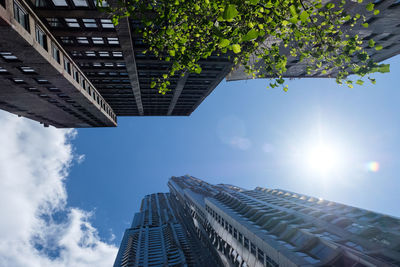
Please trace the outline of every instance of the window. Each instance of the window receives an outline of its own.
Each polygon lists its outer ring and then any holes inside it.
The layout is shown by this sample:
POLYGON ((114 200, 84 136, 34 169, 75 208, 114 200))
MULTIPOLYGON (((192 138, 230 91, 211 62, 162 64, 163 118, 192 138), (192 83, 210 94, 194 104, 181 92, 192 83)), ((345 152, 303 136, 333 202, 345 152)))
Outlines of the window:
POLYGON ((0 74, 6 74, 9 72, 7 70, 2 67, 0 67, 0 74))
POLYGON ((60 27, 62 26, 58 18, 47 18, 47 20, 50 26, 53 27, 60 27))
POLYGON ((62 36, 64 37, 60 37, 61 41, 65 44, 74 44, 74 41, 72 37, 68 37, 62 36))
POLYGON ((89 44, 89 42, 87 38, 88 37, 77 37, 76 39, 79 44, 89 44))
POLYGON ((103 28, 114 28, 114 24, 112 23, 111 19, 101 19, 101 24, 103 28))
POLYGON ((92 37, 92 40, 93 44, 104 44, 104 41, 102 37, 92 37))
POLYGON ((67 72, 67 73, 71 75, 71 64, 69 60, 68 59, 64 57, 64 68, 67 72))
POLYGON ((260 262, 264 263, 264 252, 262 250, 258 249, 257 257, 260 262))
POLYGON ((87 7, 88 5, 86 1, 84 0, 73 0, 74 5, 77 7, 87 7))
POLYGON ((24 84, 25 82, 23 79, 19 78, 13 78, 11 79, 14 83, 19 84, 24 84))
POLYGON ((68 5, 65 0, 52 0, 55 6, 68 6, 68 5))
POLYGON ((83 19, 84 26, 87 28, 97 28, 97 24, 95 20, 96 19, 83 19))
POLYGON ((35 74, 35 70, 33 68, 29 67, 20 67, 20 69, 23 73, 28 74, 35 74))
POLYGON ((59 63, 61 62, 60 53, 60 52, 57 46, 53 43, 52 42, 52 47, 51 51, 52 53, 52 57, 59 63))
POLYGON ((49 81, 47 79, 41 78, 35 78, 36 82, 40 84, 49 84, 49 81))
POLYGON ((8 62, 9 61, 18 61, 18 58, 10 52, 0 52, 1 57, 8 62))
POLYGON ((43 30, 42 30, 37 24, 35 28, 36 34, 36 40, 46 51, 47 49, 47 38, 43 30))
POLYGON ((243 236, 239 231, 238 235, 238 239, 239 243, 241 243, 242 245, 243 240, 243 236))
POLYGON ((237 231, 234 227, 233 236, 236 240, 237 238, 237 231))
POLYGON ((247 249, 249 249, 249 241, 245 236, 244 238, 244 247, 247 249))
POLYGON ((118 38, 114 37, 108 37, 107 40, 110 45, 118 45, 119 43, 119 42, 118 38))
POLYGON ((14 3, 14 19, 18 21, 20 25, 21 24, 29 33, 29 17, 27 13, 20 5, 15 2, 14 3))
POLYGON ((65 18, 65 21, 68 27, 75 28, 79 28, 80 26, 77 20, 78 19, 70 18, 65 18))
POLYGON ((74 69, 73 76, 73 77, 75 80, 75 81, 79 83, 79 79, 80 81, 79 76, 79 75, 78 71, 74 69))
POLYGON ((255 257, 256 255, 256 247, 252 242, 250 248, 251 248, 251 252, 255 257))
POLYGON ((112 52, 113 56, 116 57, 122 57, 122 55, 123 57, 122 52, 114 52, 116 51, 112 52))
POLYGON ((110 56, 108 51, 100 51, 99 54, 100 57, 109 57, 110 56))

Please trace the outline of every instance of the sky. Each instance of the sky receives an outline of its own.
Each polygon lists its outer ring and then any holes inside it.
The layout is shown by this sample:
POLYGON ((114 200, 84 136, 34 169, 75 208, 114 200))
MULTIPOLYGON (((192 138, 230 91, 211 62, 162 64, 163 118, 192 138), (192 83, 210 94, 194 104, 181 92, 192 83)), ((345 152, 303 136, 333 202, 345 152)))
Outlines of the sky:
POLYGON ((400 217, 400 182, 398 169, 400 165, 400 104, 400 55, 385 62, 391 64, 391 73, 377 76, 377 84, 358 86, 352 89, 338 85, 331 79, 297 79, 288 81, 289 91, 285 92, 281 89, 266 89, 267 80, 254 80, 234 82, 222 82, 189 117, 118 117, 118 128, 102 128, 67 130, 43 127, 38 123, 0 111, 0 214, 6 214, 0 217, 0 266, 109 266, 113 263, 125 229, 129 226, 143 196, 151 193, 168 191, 167 182, 170 177, 189 174, 214 184, 227 183, 250 189, 258 186, 284 189, 400 217))

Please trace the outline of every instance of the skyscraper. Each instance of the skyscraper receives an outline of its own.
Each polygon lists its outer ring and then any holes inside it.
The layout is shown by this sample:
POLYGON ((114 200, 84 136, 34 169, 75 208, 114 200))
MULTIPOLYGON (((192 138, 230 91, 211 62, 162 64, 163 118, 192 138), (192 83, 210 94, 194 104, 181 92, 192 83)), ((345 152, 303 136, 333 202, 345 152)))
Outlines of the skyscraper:
MULTIPOLYGON (((277 189, 269 189, 258 187, 252 191, 226 184, 212 185, 199 179, 187 175, 180 177, 172 177, 168 183, 170 190, 170 199, 174 199, 176 207, 190 211, 190 217, 181 217, 176 220, 195 229, 197 240, 203 240, 204 245, 209 247, 204 253, 215 252, 208 257, 215 257, 226 266, 400 266, 400 219, 386 215, 288 191, 277 189)), ((141 264, 121 265, 119 259, 126 246, 127 233, 126 232, 114 266, 146 266, 141 264)))
POLYGON ((135 214, 131 227, 125 233, 114 266, 219 266, 223 266, 219 259, 216 251, 210 250, 210 243, 208 239, 199 240, 193 224, 190 218, 190 214, 185 209, 186 207, 178 204, 175 198, 168 193, 158 193, 145 196, 142 202, 140 212, 135 214))

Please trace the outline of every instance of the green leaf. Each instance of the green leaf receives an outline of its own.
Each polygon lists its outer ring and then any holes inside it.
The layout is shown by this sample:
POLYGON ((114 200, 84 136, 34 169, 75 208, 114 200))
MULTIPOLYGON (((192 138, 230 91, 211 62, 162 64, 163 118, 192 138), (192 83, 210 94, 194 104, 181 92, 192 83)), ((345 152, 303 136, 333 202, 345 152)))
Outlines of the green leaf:
POLYGON ((294 5, 292 5, 288 8, 290 9, 290 14, 291 12, 292 17, 297 17, 297 13, 296 9, 294 5))
POLYGON ((231 21, 238 15, 238 12, 236 8, 236 5, 231 4, 227 4, 229 5, 226 5, 222 16, 224 20, 231 21))
POLYGON ((377 45, 375 48, 376 51, 382 50, 383 48, 383 46, 381 45, 377 45))
POLYGON ((232 47, 233 52, 236 53, 236 54, 241 52, 241 46, 238 44, 233 44, 232 47))
POLYGON ((356 84, 361 85, 363 85, 364 81, 359 79, 359 80, 356 81, 356 84))
POLYGON ((368 28, 369 26, 369 24, 368 23, 364 23, 361 25, 365 28, 368 28))
POLYGON ((288 91, 288 85, 284 85, 286 86, 282 89, 286 92, 288 91))
POLYGON ((286 20, 282 20, 284 21, 281 21, 281 24, 285 27, 290 23, 286 20))
POLYGON ((381 12, 377 9, 375 9, 373 13, 375 15, 377 15, 381 12))
POLYGON ((258 36, 258 31, 254 29, 251 29, 246 35, 242 37, 242 41, 248 41, 256 39, 258 36))
POLYGON ((369 11, 373 11, 374 9, 374 4, 371 2, 367 4, 366 9, 369 11))
POLYGON ((300 19, 302 22, 306 22, 308 20, 309 16, 308 12, 304 11, 302 11, 300 15, 300 19))
POLYGON ((259 0, 250 0, 250 4, 255 5, 257 5, 259 2, 259 0))
POLYGON ((297 16, 295 17, 290 18, 290 22, 293 24, 296 24, 298 21, 298 17, 297 16))
POLYGON ((154 81, 152 81, 150 87, 153 88, 156 86, 156 82, 154 81))
POLYGON ((382 73, 386 73, 390 72, 390 65, 388 64, 380 64, 378 67, 378 72, 382 73))
POLYGON ((371 38, 368 42, 369 47, 371 47, 371 48, 375 46, 375 41, 372 39, 371 38))
POLYGON ((331 9, 335 7, 335 4, 331 3, 327 3, 329 4, 326 4, 326 8, 329 9, 331 9))
POLYGON ((221 39, 219 43, 219 45, 222 49, 223 48, 229 45, 230 43, 231 42, 227 39, 221 39))
POLYGON ((173 57, 175 56, 175 50, 169 50, 169 55, 173 57))
POLYGON ((169 27, 166 31, 167 35, 171 35, 174 34, 174 30, 170 28, 169 27))

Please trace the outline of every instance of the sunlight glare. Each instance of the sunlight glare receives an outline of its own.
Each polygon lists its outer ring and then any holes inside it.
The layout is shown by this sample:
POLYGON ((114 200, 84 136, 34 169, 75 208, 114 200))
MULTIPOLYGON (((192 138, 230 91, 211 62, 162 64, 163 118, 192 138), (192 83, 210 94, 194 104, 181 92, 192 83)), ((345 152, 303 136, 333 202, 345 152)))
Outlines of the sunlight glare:
POLYGON ((316 146, 311 148, 307 157, 308 165, 311 170, 321 172, 327 172, 331 170, 337 166, 339 158, 339 156, 337 152, 333 147, 326 144, 319 144, 316 146))

